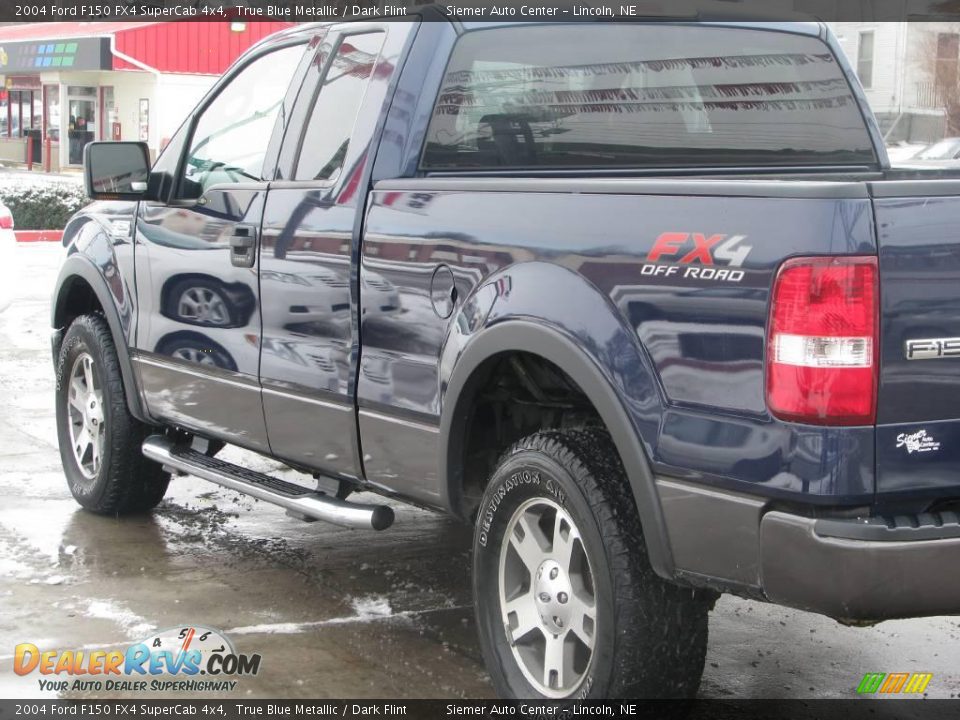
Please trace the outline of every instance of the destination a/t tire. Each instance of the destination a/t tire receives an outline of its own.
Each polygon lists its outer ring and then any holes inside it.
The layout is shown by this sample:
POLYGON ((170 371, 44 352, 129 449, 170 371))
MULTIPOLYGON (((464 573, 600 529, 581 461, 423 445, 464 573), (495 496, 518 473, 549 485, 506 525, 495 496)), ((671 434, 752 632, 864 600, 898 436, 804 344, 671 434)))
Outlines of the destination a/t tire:
POLYGON ((56 372, 56 420, 61 458, 70 491, 81 506, 96 513, 114 515, 144 512, 152 509, 163 499, 170 477, 159 465, 145 458, 141 451, 142 442, 154 429, 133 417, 128 410, 116 347, 106 320, 97 313, 77 317, 68 328, 58 358, 56 372))
POLYGON ((713 595, 675 586, 656 575, 649 563, 636 507, 616 449, 605 430, 597 428, 542 431, 520 440, 505 453, 491 476, 480 506, 474 538, 473 588, 481 649, 497 693, 504 698, 687 698, 695 696, 702 676, 707 643, 707 617, 713 595))

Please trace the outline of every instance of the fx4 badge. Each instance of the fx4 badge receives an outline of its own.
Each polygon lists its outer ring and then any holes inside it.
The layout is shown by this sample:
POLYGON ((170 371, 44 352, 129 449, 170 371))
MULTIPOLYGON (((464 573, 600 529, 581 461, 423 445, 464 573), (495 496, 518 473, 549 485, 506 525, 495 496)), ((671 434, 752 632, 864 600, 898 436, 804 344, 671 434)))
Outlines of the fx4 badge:
POLYGON ((912 454, 916 452, 928 452, 940 450, 940 443, 936 441, 928 435, 926 430, 920 430, 911 434, 902 433, 897 436, 897 448, 906 447, 908 454, 912 454))
POLYGON ((739 269, 744 263, 753 247, 744 243, 746 236, 742 235, 727 236, 722 234, 708 235, 700 233, 665 232, 658 237, 647 256, 647 264, 642 265, 641 274, 645 276, 660 276, 739 283, 744 277, 745 271, 739 269), (669 261, 668 265, 656 261, 669 261))
POLYGON ((920 360, 955 357, 960 357, 960 337, 952 338, 939 338, 907 340, 905 344, 905 352, 907 360, 920 360))

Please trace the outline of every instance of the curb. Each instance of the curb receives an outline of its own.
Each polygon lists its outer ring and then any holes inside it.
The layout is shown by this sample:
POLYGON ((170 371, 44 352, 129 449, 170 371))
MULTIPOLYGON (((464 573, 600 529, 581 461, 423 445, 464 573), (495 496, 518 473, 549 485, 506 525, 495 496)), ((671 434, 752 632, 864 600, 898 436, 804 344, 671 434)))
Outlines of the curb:
POLYGON ((27 230, 23 231, 14 231, 17 242, 58 242, 62 241, 63 234, 63 230, 27 230))

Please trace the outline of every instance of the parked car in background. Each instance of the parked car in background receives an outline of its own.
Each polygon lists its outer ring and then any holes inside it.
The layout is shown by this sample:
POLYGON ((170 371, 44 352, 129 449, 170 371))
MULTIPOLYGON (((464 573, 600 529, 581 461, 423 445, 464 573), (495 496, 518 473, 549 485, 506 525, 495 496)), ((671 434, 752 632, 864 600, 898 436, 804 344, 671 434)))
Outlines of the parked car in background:
POLYGON ((886 148, 889 160, 893 165, 904 161, 913 159, 922 151, 928 148, 928 143, 921 143, 901 142, 888 145, 886 148))
POLYGON ((903 151, 891 153, 888 147, 888 154, 891 164, 899 169, 907 170, 930 171, 940 170, 945 172, 960 168, 960 137, 946 137, 911 155, 903 151))
POLYGON ((16 264, 16 239, 14 233, 14 222, 10 210, 0 202, 0 312, 4 311, 11 303, 14 295, 13 288, 16 276, 15 270, 16 264))
POLYGON ((945 160, 955 160, 960 158, 960 137, 950 137, 940 140, 914 155, 912 159, 924 161, 945 160))

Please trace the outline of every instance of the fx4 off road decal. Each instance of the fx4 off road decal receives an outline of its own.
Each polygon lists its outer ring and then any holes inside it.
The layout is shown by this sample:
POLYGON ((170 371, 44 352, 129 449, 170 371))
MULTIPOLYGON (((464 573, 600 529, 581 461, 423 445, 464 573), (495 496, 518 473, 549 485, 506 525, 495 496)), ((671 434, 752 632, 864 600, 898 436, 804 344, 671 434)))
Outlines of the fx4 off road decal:
POLYGON ((719 282, 740 283, 746 274, 741 268, 753 248, 744 242, 747 236, 678 232, 665 232, 658 237, 647 256, 647 262, 641 268, 641 275, 646 276, 707 280, 719 282))

